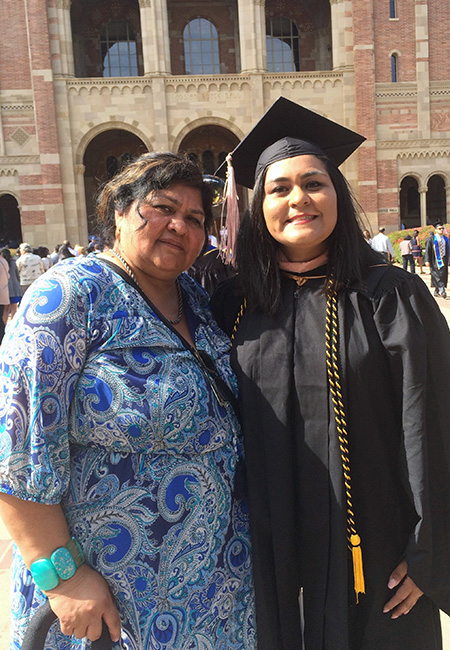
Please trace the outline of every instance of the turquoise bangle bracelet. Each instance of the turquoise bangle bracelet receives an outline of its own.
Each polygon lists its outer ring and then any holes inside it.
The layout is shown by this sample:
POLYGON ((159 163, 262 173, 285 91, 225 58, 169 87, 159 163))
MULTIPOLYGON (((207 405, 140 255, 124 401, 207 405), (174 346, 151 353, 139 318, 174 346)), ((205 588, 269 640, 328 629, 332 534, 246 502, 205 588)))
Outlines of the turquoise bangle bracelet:
POLYGON ((31 564, 30 569, 33 579, 36 584, 41 590, 48 591, 54 588, 58 585, 60 580, 67 580, 73 576, 79 566, 84 563, 84 556, 80 545, 76 539, 72 538, 66 546, 60 547, 53 552, 50 559, 46 558, 40 558, 36 560, 31 564))

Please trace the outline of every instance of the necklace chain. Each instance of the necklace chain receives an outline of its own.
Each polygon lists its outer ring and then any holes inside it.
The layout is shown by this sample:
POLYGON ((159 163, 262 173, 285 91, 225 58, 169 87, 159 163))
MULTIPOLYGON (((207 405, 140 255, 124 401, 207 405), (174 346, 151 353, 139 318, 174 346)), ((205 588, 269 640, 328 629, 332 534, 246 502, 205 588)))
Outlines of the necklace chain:
MULTIPOLYGON (((166 319, 172 324, 178 324, 181 320, 184 310, 184 306, 182 292, 179 280, 176 278, 175 282, 177 290, 178 304, 178 313, 176 319, 172 319, 168 318, 166 319)), ((134 273, 129 265, 126 261, 118 252, 111 248, 109 251, 120 260, 128 274, 139 288, 142 292, 142 289, 134 273)))

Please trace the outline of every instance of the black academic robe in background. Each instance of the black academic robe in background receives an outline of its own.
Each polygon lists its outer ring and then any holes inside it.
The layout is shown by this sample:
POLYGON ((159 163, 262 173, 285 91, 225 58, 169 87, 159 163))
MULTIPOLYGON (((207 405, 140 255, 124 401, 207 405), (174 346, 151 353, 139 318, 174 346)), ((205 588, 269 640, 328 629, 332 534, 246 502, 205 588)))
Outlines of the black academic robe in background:
MULTIPOLYGON (((246 309, 237 329, 232 350, 232 362, 239 379, 249 488, 259 650, 396 650, 437 650, 442 647, 438 607, 450 614, 450 429, 448 404, 450 384, 450 335, 445 320, 421 279, 389 265, 371 269, 363 286, 342 291, 338 301, 340 368, 347 418, 356 527, 361 537, 366 590, 356 605, 350 556, 346 540, 346 511, 341 462, 335 423, 327 385, 325 338, 326 297, 321 291, 323 279, 310 279, 301 287, 288 277, 282 280, 282 306, 276 318, 246 309), (408 615, 393 620, 381 610, 393 593, 387 587, 390 574, 404 556, 408 561, 409 575, 425 593, 408 615), (298 590, 303 589, 304 625, 299 614, 298 590)), ((241 300, 235 279, 222 285, 213 298, 213 309, 220 324, 230 335, 241 300)), ((306 275, 319 275, 319 269, 306 275)))
POLYGON ((443 265, 439 268, 435 247, 435 237, 432 232, 425 242, 425 261, 429 263, 430 267, 431 282, 431 286, 438 290, 445 290, 448 282, 448 271, 450 251, 448 236, 444 236, 445 248, 445 253, 442 259, 443 265))

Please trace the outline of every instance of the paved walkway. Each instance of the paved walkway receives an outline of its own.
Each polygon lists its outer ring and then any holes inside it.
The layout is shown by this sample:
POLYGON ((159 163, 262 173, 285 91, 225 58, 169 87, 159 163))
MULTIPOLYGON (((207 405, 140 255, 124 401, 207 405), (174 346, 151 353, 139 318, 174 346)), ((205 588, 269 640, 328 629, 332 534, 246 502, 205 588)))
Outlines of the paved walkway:
MULTIPOLYGON (((8 534, 3 524, 0 519, 0 592, 1 596, 0 601, 0 650, 9 650, 9 617, 10 613, 9 594, 10 565, 11 561, 11 550, 12 544, 8 534)), ((443 613, 442 618, 444 637, 444 650, 450 650, 450 618, 443 613)), ((444 300, 437 297, 437 301, 450 327, 450 299, 444 300)), ((428 272, 421 276, 428 286, 430 286, 430 277, 428 272)))

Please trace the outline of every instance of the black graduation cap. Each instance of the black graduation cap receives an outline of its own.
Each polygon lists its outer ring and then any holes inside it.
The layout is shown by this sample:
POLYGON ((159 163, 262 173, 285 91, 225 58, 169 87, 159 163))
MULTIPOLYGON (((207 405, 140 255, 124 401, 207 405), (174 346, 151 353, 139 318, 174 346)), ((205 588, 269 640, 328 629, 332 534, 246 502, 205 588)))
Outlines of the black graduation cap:
MULTIPOLYGON (((260 169, 275 161, 303 154, 326 155, 337 167, 363 143, 364 137, 334 122, 283 97, 279 97, 238 145, 231 154, 237 184, 252 188, 260 169)), ((224 172, 227 163, 225 161, 215 173, 219 175, 224 172)))

